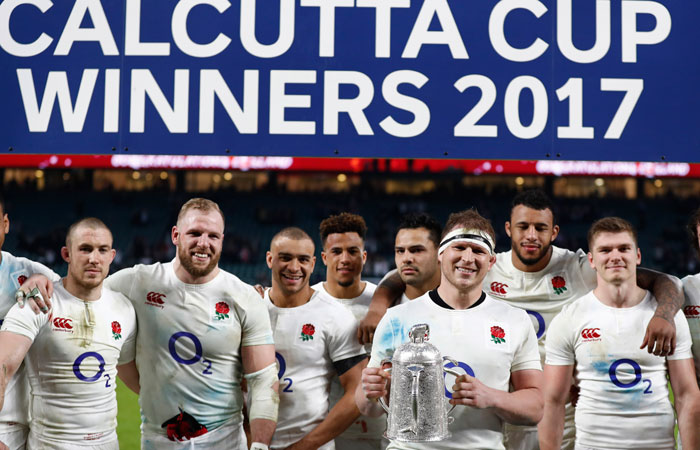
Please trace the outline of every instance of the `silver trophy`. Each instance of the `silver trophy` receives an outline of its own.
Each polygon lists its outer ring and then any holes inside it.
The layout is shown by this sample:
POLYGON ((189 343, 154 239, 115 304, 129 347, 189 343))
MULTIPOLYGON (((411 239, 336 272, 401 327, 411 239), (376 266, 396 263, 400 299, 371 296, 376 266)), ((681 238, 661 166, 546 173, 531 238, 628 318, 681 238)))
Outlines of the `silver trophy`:
POLYGON ((437 347, 427 342, 429 335, 429 327, 426 323, 412 326, 409 335, 409 341, 396 349, 391 360, 382 360, 382 366, 391 361, 392 367, 384 370, 392 373, 389 407, 381 397, 379 402, 388 414, 386 438, 403 442, 425 442, 445 440, 449 438, 448 424, 454 419, 448 416, 455 407, 451 408, 445 396, 444 371, 458 377, 459 373, 444 367, 443 363, 450 361, 457 367, 458 363, 449 357, 442 357, 437 347))

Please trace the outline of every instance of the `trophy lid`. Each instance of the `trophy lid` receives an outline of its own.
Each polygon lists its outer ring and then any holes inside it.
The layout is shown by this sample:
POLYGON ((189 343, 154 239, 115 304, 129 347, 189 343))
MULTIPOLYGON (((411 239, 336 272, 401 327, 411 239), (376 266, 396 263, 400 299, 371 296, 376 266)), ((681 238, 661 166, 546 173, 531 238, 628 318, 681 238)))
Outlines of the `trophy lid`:
POLYGON ((395 351, 392 358, 392 362, 407 364, 442 364, 442 357, 436 346, 427 342, 429 338, 429 328, 428 324, 417 324, 412 326, 409 332, 409 337, 410 341, 398 347, 395 351))

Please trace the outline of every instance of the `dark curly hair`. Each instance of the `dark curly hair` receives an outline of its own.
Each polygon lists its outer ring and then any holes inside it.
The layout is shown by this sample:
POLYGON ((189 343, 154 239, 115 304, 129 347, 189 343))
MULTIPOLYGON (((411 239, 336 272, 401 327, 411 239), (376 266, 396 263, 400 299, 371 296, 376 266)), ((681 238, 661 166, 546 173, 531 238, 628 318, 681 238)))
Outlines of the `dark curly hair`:
POLYGON ((360 215, 344 212, 337 215, 333 215, 327 218, 322 221, 319 228, 321 241, 324 246, 329 235, 332 234, 339 233, 356 232, 364 242, 367 230, 367 227, 364 219, 360 215))

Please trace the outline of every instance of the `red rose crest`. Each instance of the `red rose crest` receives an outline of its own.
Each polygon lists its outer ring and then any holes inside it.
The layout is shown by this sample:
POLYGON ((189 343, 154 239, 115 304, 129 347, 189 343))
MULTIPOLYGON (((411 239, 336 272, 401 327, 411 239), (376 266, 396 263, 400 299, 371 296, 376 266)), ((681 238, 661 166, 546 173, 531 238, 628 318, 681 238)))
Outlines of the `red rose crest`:
POLYGON ((121 332, 122 330, 120 325, 118 321, 113 321, 111 324, 113 336, 114 339, 117 340, 121 339, 121 332))
POLYGON ((313 336, 315 332, 315 328, 314 325, 310 324, 304 324, 302 328, 300 338, 304 341, 313 340, 313 336))
POLYGON ((490 329, 491 335, 491 339, 494 343, 498 344, 506 342, 505 337, 505 332, 501 327, 497 326, 492 326, 490 329))
POLYGON ((567 290, 566 286, 566 282, 564 278, 560 276, 556 276, 552 278, 552 285, 555 292, 558 295, 562 294, 563 292, 567 290))
POLYGON ((216 320, 223 320, 229 318, 230 307, 227 303, 222 301, 223 302, 218 302, 215 306, 216 316, 216 320))
POLYGON ((27 280, 27 276, 23 275, 20 275, 18 278, 18 282, 20 286, 27 280))

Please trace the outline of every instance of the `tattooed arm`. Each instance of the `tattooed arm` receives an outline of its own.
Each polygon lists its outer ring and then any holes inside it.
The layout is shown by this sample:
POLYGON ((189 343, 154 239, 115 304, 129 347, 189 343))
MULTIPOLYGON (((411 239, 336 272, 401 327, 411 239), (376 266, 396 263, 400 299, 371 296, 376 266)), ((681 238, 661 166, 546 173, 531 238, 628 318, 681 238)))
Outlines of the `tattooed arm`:
POLYGON ((674 318, 684 303, 684 295, 681 281, 677 278, 663 273, 643 268, 637 268, 637 283, 639 287, 650 290, 657 300, 657 308, 653 317, 649 322, 641 348, 647 347, 648 352, 660 356, 668 356, 674 353, 676 342, 676 332, 674 318))

